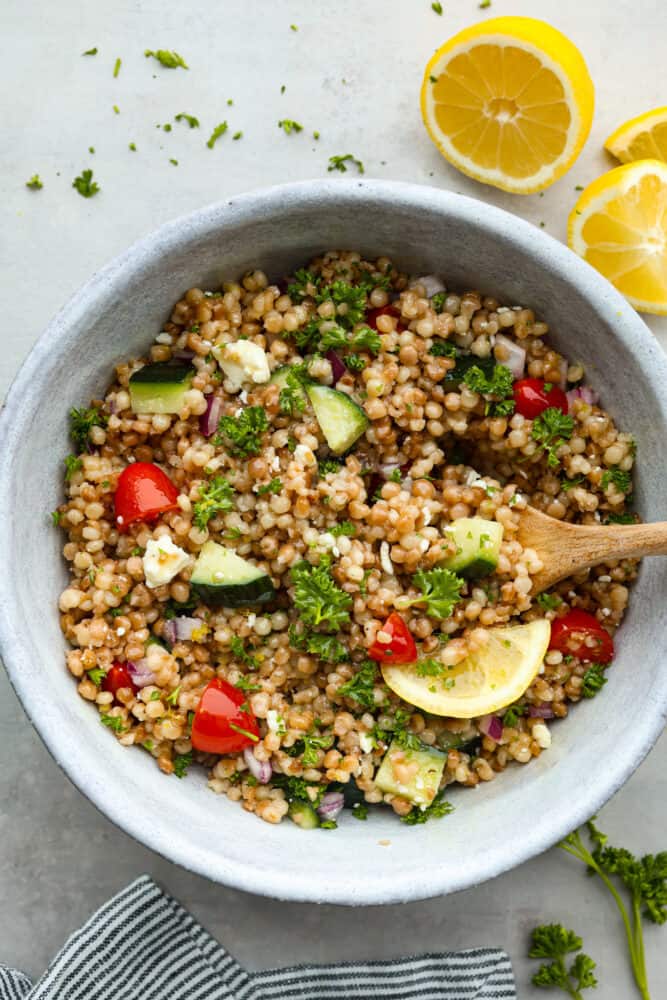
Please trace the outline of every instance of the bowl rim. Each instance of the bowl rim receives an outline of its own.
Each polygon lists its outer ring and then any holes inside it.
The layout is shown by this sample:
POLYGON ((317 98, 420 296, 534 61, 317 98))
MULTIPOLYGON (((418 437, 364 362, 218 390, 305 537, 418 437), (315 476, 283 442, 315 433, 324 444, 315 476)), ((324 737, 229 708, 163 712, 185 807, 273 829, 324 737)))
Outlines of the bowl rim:
MULTIPOLYGON (((21 414, 34 375, 67 335, 70 320, 107 296, 112 285, 147 254, 167 254, 186 231, 202 234, 212 227, 223 227, 230 212, 236 224, 267 210, 275 214, 314 198, 332 203, 343 200, 374 201, 390 210, 395 204, 459 217, 495 235, 522 244, 525 251, 548 251, 549 269, 591 299, 594 308, 614 326, 618 338, 634 351, 643 348, 651 354, 651 365, 644 370, 648 381, 667 414, 667 361, 641 318, 613 286, 562 243, 520 217, 474 198, 426 185, 371 179, 314 179, 261 188, 238 194, 175 218, 140 239, 92 275, 64 304, 37 340, 12 381, 0 415, 0 509, 7 509, 13 450, 20 445, 21 414)), ((626 781, 654 745, 667 719, 667 675, 653 690, 642 729, 624 735, 624 746, 608 763, 592 796, 565 802, 549 822, 538 822, 518 848, 465 865, 453 876, 437 866, 425 875, 403 874, 389 883, 370 880, 354 888, 333 878, 315 885, 308 874, 286 878, 278 866, 257 872, 250 859, 244 863, 222 859, 212 871, 208 858, 188 849, 183 841, 172 842, 113 797, 103 795, 101 784, 95 780, 96 766, 86 755, 62 757, 56 714, 39 717, 40 693, 25 681, 21 666, 25 645, 12 622, 13 592, 10 574, 0 574, 0 649, 11 684, 38 735, 64 774, 103 815, 140 843, 182 868, 237 889, 284 900, 369 905, 419 900, 472 887, 522 863, 552 846, 594 814, 626 781)), ((0 551, 7 551, 12 531, 10 517, 0 519, 0 551)))

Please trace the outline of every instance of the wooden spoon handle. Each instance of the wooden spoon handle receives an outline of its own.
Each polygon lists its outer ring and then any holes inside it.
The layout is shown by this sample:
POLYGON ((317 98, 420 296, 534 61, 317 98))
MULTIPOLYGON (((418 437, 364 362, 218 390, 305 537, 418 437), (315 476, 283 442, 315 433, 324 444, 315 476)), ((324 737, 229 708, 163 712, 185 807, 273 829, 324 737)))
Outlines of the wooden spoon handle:
POLYGON ((656 523, 597 527, 589 526, 578 526, 568 537, 568 560, 573 565, 581 566, 592 565, 610 559, 635 558, 653 555, 667 555, 667 521, 656 523))

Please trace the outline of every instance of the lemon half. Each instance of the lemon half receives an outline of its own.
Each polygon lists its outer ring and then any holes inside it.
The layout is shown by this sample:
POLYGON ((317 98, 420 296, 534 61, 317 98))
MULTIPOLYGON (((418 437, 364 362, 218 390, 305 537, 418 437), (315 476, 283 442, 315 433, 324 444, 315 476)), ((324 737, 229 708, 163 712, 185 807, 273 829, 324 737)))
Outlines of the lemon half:
POLYGON ((627 121, 608 137, 604 144, 605 149, 623 163, 649 158, 654 158, 667 162, 667 107, 662 107, 644 113, 627 121))
POLYGON ((667 314, 667 164, 657 160, 647 159, 617 167, 595 180, 584 190, 568 220, 568 242, 571 248, 604 275, 638 310, 658 314, 667 314))
POLYGON ((395 665, 383 664, 382 671, 386 684, 405 701, 433 715, 457 718, 473 718, 493 713, 517 700, 531 684, 543 663, 550 639, 550 623, 545 619, 537 619, 527 624, 489 629, 489 641, 479 651, 470 655, 446 673, 443 677, 419 676, 416 665, 395 665))
POLYGON ((458 33, 439 48, 426 67, 421 93, 421 110, 426 129, 443 156, 457 168, 477 180, 511 192, 528 193, 545 189, 573 164, 589 133, 593 115, 594 88, 582 55, 570 40, 544 21, 522 17, 502 17, 476 24, 458 33))

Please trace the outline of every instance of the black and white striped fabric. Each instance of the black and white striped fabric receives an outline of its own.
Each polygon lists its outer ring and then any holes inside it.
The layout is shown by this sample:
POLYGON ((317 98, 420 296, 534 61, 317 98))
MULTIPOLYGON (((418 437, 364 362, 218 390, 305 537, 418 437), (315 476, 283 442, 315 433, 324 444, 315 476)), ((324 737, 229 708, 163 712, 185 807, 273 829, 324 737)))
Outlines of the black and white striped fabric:
POLYGON ((489 948, 388 961, 321 966, 304 966, 249 974, 173 899, 161 891, 148 876, 142 876, 100 908, 78 932, 74 933, 35 986, 23 973, 0 965, 0 1000, 292 1000, 411 1000, 516 1000, 511 962, 503 951, 489 948))

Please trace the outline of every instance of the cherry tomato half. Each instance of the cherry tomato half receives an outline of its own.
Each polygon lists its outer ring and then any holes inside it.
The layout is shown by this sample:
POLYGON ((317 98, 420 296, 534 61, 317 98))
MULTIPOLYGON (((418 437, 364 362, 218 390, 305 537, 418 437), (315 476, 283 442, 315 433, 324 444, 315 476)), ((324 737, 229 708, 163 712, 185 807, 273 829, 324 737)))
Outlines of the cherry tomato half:
POLYGON ((193 720, 191 738, 194 749, 209 753, 226 754, 238 752, 257 743, 259 739, 259 729, 255 718, 251 711, 241 709, 247 698, 245 694, 221 678, 213 678, 205 688, 193 720))
POLYGON ((398 322, 396 327, 397 331, 404 331, 405 327, 401 321, 401 312, 396 306, 388 305, 383 307, 371 309, 366 313, 366 321, 370 327, 377 330, 377 321, 378 317, 385 315, 391 316, 397 318, 398 322))
POLYGON ((548 408, 556 408, 561 410, 564 414, 568 414, 568 403, 566 395, 559 387, 552 385, 547 390, 545 381, 535 378, 526 378, 514 382, 513 390, 516 412, 528 419, 533 420, 548 408))
POLYGON ((131 524, 138 521, 151 521, 164 512, 178 509, 177 499, 179 494, 177 489, 166 474, 155 464, 147 462, 135 462, 124 469, 119 478, 114 498, 117 525, 122 532, 131 524))
POLYGON ((611 662, 614 652, 613 639, 596 618, 591 614, 579 609, 572 609, 562 617, 552 621, 549 648, 557 650, 566 655, 575 656, 583 662, 596 662, 605 664, 611 662))
POLYGON ((405 664, 415 662, 417 658, 417 649, 413 638, 403 618, 397 612, 392 612, 387 619, 380 631, 391 637, 389 642, 381 642, 377 637, 368 651, 369 657, 375 661, 396 664, 405 664))
POLYGON ((112 693, 115 699, 119 688, 129 688, 136 694, 137 688, 133 682, 131 676, 125 663, 114 662, 102 681, 101 687, 103 691, 112 693))

